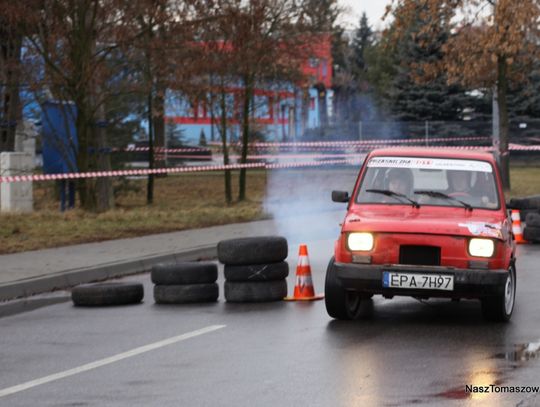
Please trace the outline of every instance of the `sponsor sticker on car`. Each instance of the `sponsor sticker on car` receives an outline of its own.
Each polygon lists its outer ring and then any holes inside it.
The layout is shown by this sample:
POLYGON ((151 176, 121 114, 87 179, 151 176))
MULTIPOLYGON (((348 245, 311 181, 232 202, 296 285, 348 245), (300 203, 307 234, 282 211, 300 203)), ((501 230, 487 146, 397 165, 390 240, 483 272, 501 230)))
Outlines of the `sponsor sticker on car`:
POLYGON ((470 171, 491 173, 493 169, 489 163, 484 161, 476 160, 446 159, 432 158, 401 157, 374 157, 367 163, 367 167, 408 168, 434 170, 453 170, 470 171))

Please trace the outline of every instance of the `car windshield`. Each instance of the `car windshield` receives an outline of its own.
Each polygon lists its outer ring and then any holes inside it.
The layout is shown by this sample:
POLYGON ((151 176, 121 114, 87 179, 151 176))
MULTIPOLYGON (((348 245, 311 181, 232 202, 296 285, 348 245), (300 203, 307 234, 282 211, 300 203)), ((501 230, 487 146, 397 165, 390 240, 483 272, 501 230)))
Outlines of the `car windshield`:
POLYGON ((419 157, 373 157, 367 164, 367 168, 360 189, 356 198, 356 203, 391 204, 407 204, 406 200, 400 199, 400 195, 416 202, 420 205, 463 207, 467 209, 479 208, 486 209, 499 209, 499 200, 492 165, 486 161, 474 160, 419 157))

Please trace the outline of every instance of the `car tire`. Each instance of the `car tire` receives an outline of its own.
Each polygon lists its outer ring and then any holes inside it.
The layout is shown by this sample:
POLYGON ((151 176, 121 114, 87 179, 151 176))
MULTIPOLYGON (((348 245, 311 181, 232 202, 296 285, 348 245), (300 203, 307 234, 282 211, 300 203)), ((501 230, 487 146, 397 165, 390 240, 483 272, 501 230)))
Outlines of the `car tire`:
POLYGON ((252 302, 270 302, 283 300, 287 294, 287 284, 286 280, 281 280, 277 281, 242 282, 225 281, 224 292, 225 298, 227 302, 239 303, 252 302))
POLYGON ((100 306, 123 305, 140 303, 144 296, 144 289, 142 284, 138 283, 100 283, 98 284, 86 284, 75 287, 72 291, 72 300, 75 306, 100 306))
POLYGON ((217 247, 218 255, 219 262, 229 265, 247 265, 271 263, 281 262, 288 256, 288 248, 286 239, 278 236, 266 236, 264 237, 259 237, 232 239, 219 242, 217 247))
POLYGON ((540 214, 538 213, 530 213, 526 216, 525 220, 526 226, 529 227, 535 227, 540 228, 540 214))
POLYGON ((216 302, 219 296, 219 287, 217 283, 213 283, 209 284, 197 284, 175 285, 154 285, 154 299, 157 304, 178 304, 197 303, 216 302))
POLYGON ((289 274, 289 266, 287 262, 278 262, 280 263, 275 263, 252 265, 233 266, 228 264, 224 266, 224 276, 227 281, 246 282, 267 281, 284 280, 289 274))
POLYGON ((342 320, 356 320, 371 314, 373 303, 371 299, 372 295, 362 295, 356 291, 345 290, 340 282, 337 278, 334 268, 334 258, 332 257, 327 267, 325 283, 325 303, 327 312, 331 318, 342 320))
POLYGON ((481 300, 482 314, 486 320, 496 322, 508 322, 512 315, 515 303, 516 285, 516 275, 515 266, 512 265, 509 269, 508 276, 505 285, 503 294, 497 296, 485 298, 481 300))
POLYGON ((523 239, 529 242, 540 242, 540 227, 527 225, 524 229, 523 232, 523 239))
POLYGON ((153 267, 151 271, 151 279, 154 284, 159 285, 174 285, 197 284, 208 284, 216 282, 218 275, 218 269, 216 263, 206 262, 182 262, 184 263, 170 264, 158 264, 153 267))

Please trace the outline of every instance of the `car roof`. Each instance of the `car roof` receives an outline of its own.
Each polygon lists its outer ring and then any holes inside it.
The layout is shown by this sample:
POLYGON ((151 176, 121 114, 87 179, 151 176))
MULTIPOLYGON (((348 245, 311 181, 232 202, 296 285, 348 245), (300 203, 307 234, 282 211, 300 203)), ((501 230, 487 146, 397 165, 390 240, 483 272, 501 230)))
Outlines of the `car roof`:
POLYGON ((391 148, 383 148, 375 149, 370 152, 369 157, 378 156, 395 156, 418 157, 466 159, 487 161, 495 165, 495 160, 492 154, 481 150, 482 146, 477 150, 469 150, 457 148, 418 147, 393 147, 391 148))

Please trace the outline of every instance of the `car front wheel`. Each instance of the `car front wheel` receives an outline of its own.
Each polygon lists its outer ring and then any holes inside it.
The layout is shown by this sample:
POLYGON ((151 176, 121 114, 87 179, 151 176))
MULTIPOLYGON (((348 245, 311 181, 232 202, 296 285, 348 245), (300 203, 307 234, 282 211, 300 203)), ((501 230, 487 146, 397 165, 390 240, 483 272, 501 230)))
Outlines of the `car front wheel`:
POLYGON ((512 315, 515 303, 516 285, 516 273, 515 266, 511 265, 508 271, 508 275, 505 284, 503 293, 495 297, 484 298, 482 301, 482 312, 485 319, 490 321, 503 322, 508 322, 512 315))
POLYGON ((363 316, 366 303, 372 301, 368 298, 355 291, 345 290, 337 278, 334 268, 334 258, 332 258, 329 263, 326 274, 325 287, 325 303, 328 314, 333 318, 343 320, 355 320, 363 316))

